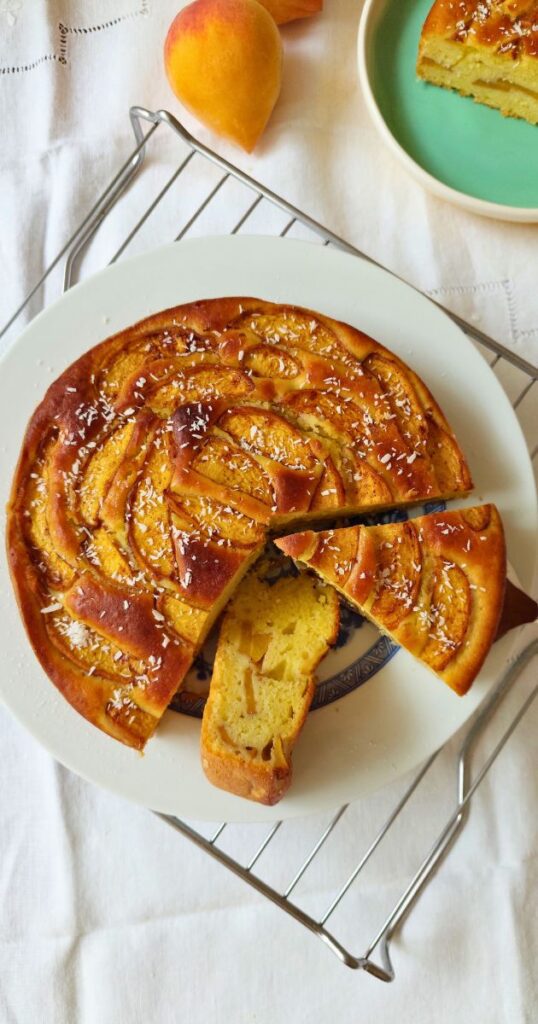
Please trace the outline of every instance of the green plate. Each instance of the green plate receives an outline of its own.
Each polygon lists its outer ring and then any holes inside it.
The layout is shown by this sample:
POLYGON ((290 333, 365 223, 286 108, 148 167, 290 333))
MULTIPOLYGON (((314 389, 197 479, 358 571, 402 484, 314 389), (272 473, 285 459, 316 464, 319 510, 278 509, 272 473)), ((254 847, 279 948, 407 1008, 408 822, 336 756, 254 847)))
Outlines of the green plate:
POLYGON ((392 141, 407 164, 423 181, 437 192, 478 212, 507 219, 538 221, 538 127, 516 119, 504 118, 500 113, 450 91, 419 81, 416 76, 415 67, 421 28, 431 5, 431 0, 369 0, 364 7, 359 36, 359 68, 364 91, 370 110, 387 141, 392 141), (421 171, 431 178, 429 183, 421 171))

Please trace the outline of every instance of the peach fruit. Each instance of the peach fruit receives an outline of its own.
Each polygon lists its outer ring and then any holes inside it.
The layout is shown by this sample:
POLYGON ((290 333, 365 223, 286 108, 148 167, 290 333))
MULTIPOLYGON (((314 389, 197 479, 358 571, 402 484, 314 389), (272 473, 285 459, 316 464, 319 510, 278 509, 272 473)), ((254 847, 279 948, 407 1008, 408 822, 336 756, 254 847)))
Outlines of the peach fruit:
POLYGON ((172 89, 181 102, 201 121, 219 135, 234 141, 250 153, 263 132, 280 92, 282 60, 282 47, 279 33, 273 18, 257 0, 196 0, 179 12, 171 25, 166 38, 164 50, 165 69, 172 89))
POLYGON ((307 17, 320 12, 323 8, 323 0, 258 0, 270 13, 278 25, 294 20, 307 17))

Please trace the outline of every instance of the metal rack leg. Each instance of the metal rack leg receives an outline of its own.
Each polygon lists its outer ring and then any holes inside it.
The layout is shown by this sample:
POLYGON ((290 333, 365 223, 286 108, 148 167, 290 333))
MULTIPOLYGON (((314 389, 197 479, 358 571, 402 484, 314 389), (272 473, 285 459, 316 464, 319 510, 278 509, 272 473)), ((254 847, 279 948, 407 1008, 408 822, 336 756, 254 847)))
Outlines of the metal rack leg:
POLYGON ((383 964, 394 975, 389 952, 390 941, 436 869, 447 854, 466 821, 469 811, 470 799, 495 761, 508 740, 538 694, 538 684, 533 689, 516 714, 482 767, 473 783, 469 782, 473 750, 484 729, 500 704, 524 669, 538 653, 538 639, 523 649, 487 699, 462 744, 457 759, 458 803, 453 813, 396 906, 384 923, 365 954, 368 958, 379 943, 383 964))
POLYGON ((343 815, 347 804, 337 812, 283 894, 252 873, 252 869, 282 823, 273 825, 248 864, 244 866, 216 846, 216 840, 226 826, 220 825, 209 841, 186 823, 171 815, 157 813, 160 818, 313 933, 347 966, 362 970, 386 982, 394 980, 395 974, 390 955, 390 941, 450 849, 467 818, 471 798, 538 694, 538 684, 523 703, 473 781, 470 782, 471 759, 476 744, 500 704, 523 670, 538 653, 538 639, 530 643, 507 669, 500 681, 484 703, 463 742, 457 757, 457 804, 433 845, 395 906, 387 917, 363 956, 356 956, 343 946, 325 926, 327 921, 399 813, 426 773, 437 755, 429 759, 417 775, 359 863, 322 918, 318 921, 289 900, 289 895, 343 815), (371 958, 377 948, 381 963, 377 963, 371 958))

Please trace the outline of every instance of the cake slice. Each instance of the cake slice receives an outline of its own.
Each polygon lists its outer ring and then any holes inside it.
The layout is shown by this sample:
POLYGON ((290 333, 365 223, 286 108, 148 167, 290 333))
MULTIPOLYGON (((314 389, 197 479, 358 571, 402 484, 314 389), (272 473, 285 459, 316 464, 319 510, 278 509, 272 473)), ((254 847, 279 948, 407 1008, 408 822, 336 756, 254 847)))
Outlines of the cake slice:
POLYGON ((436 85, 454 89, 482 103, 500 110, 503 115, 522 118, 533 124, 538 124, 538 0, 436 0, 424 24, 420 40, 417 67, 418 77, 436 85))
POLYGON ((455 511, 444 511, 407 521, 375 526, 356 526, 317 533, 307 531, 281 538, 275 542, 281 550, 334 586, 355 607, 385 633, 421 660, 459 695, 465 694, 475 678, 496 636, 503 605, 506 575, 506 558, 503 528, 497 509, 492 504, 455 511))
POLYGON ((309 576, 285 577, 273 583, 259 577, 254 569, 241 583, 225 613, 220 633, 209 697, 204 710, 201 737, 202 764, 207 778, 216 786, 242 797, 270 805, 279 801, 291 784, 292 751, 302 728, 314 694, 314 672, 330 645, 336 641, 339 624, 339 603, 335 591, 309 576))

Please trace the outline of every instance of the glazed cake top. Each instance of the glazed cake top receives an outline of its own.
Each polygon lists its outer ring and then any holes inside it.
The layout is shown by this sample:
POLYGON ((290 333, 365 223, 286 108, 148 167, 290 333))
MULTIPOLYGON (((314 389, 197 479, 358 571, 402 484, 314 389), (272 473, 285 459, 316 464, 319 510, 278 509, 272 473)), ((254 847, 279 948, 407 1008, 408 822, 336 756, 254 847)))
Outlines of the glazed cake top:
POLYGON ((8 515, 8 548, 14 586, 30 640, 45 670, 72 705, 91 722, 127 744, 141 748, 156 726, 209 629, 245 570, 262 548, 268 529, 290 529, 299 522, 465 494, 472 485, 467 465, 449 425, 424 383, 392 353, 358 330, 311 311, 250 298, 226 298, 193 303, 156 314, 99 344, 71 365, 51 387, 29 423, 16 473, 8 515))

